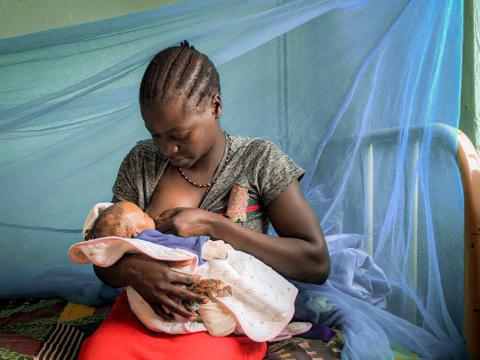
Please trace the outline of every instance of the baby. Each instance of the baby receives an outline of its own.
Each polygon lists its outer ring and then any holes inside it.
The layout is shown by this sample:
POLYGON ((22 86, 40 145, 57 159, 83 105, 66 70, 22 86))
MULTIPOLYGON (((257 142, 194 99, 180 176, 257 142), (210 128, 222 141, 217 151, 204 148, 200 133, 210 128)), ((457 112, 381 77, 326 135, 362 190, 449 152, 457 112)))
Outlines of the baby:
MULTIPOLYGON (((225 259, 227 255, 223 241, 212 242, 207 236, 185 238, 164 234, 156 230, 156 225, 154 220, 134 203, 125 201, 115 203, 102 211, 93 223, 91 229, 85 230, 85 240, 114 236, 126 238, 136 238, 172 248, 181 248, 192 252, 199 256, 199 263, 203 264, 206 259, 225 259)), ((213 279, 200 279, 187 288, 192 291, 208 297, 212 304, 203 304, 187 302, 182 303, 189 309, 197 312, 198 318, 202 320, 209 333, 215 336, 226 336, 233 332, 236 326, 236 320, 221 305, 215 302, 216 297, 224 297, 232 295, 231 287, 224 284, 221 280, 213 279)))
POLYGON ((155 221, 135 204, 130 202, 119 202, 114 204, 106 203, 97 204, 90 212, 85 222, 83 235, 87 241, 74 244, 69 250, 68 255, 73 262, 80 264, 93 263, 99 266, 111 266, 127 252, 142 253, 160 261, 167 261, 174 270, 194 273, 201 278, 188 288, 210 299, 207 303, 183 303, 189 310, 197 312, 199 321, 188 321, 174 314, 174 322, 166 322, 156 314, 148 303, 130 285, 125 289, 131 309, 142 323, 151 330, 176 334, 207 331, 214 336, 226 336, 233 333, 243 334, 255 341, 276 341, 306 332, 312 327, 310 323, 289 323, 294 314, 294 302, 298 291, 294 286, 268 266, 249 254, 237 251, 221 240, 212 241, 206 236, 184 238, 169 234, 164 234, 155 229, 155 221))
POLYGON ((149 215, 132 202, 122 201, 114 204, 102 203, 103 207, 97 207, 98 213, 95 218, 87 218, 84 234, 85 240, 89 240, 111 236, 126 238, 136 238, 168 247, 187 250, 195 254, 199 257, 199 265, 203 264, 207 259, 225 259, 227 255, 224 242, 222 240, 213 242, 206 236, 184 238, 170 234, 165 234, 156 230, 156 223, 149 215))

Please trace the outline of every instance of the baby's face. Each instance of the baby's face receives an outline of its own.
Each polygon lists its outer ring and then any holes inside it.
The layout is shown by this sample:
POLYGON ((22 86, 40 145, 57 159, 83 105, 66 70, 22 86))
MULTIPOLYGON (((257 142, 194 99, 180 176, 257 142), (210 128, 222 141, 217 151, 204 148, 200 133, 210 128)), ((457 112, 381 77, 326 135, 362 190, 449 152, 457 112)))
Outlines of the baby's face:
POLYGON ((142 210, 135 204, 130 202, 123 202, 121 205, 123 211, 123 215, 127 218, 130 224, 134 228, 132 236, 133 237, 137 236, 141 232, 145 230, 151 230, 155 229, 155 223, 153 219, 146 213, 142 210))

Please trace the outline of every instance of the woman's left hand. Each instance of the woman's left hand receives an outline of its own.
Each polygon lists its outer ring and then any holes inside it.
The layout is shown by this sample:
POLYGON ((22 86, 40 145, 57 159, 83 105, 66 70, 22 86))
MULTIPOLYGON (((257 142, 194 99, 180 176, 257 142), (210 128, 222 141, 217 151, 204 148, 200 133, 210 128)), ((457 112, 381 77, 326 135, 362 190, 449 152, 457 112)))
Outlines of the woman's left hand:
POLYGON ((165 211, 155 218, 156 228, 158 230, 165 233, 173 233, 179 236, 184 237, 200 236, 205 235, 210 236, 210 219, 214 216, 220 216, 211 212, 196 208, 179 207, 171 209, 165 211))

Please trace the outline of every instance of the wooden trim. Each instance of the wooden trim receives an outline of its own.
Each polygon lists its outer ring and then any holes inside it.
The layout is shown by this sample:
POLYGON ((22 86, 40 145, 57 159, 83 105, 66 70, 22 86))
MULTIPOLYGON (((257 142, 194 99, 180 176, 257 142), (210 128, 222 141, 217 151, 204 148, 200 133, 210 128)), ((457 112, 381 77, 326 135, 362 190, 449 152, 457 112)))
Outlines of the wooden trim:
POLYGON ((480 359, 480 159, 472 143, 464 133, 459 130, 458 139, 458 161, 461 172, 464 192, 465 220, 465 285, 464 308, 464 337, 471 359, 480 359))

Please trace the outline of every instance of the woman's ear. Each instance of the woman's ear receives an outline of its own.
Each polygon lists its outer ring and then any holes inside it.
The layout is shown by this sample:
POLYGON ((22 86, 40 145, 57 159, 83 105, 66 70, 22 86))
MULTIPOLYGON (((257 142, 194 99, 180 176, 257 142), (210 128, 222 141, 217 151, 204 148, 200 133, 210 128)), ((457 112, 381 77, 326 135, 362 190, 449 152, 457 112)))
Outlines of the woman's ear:
POLYGON ((221 117, 223 109, 222 106, 222 102, 220 94, 215 94, 212 98, 212 112, 216 119, 218 119, 221 117))

